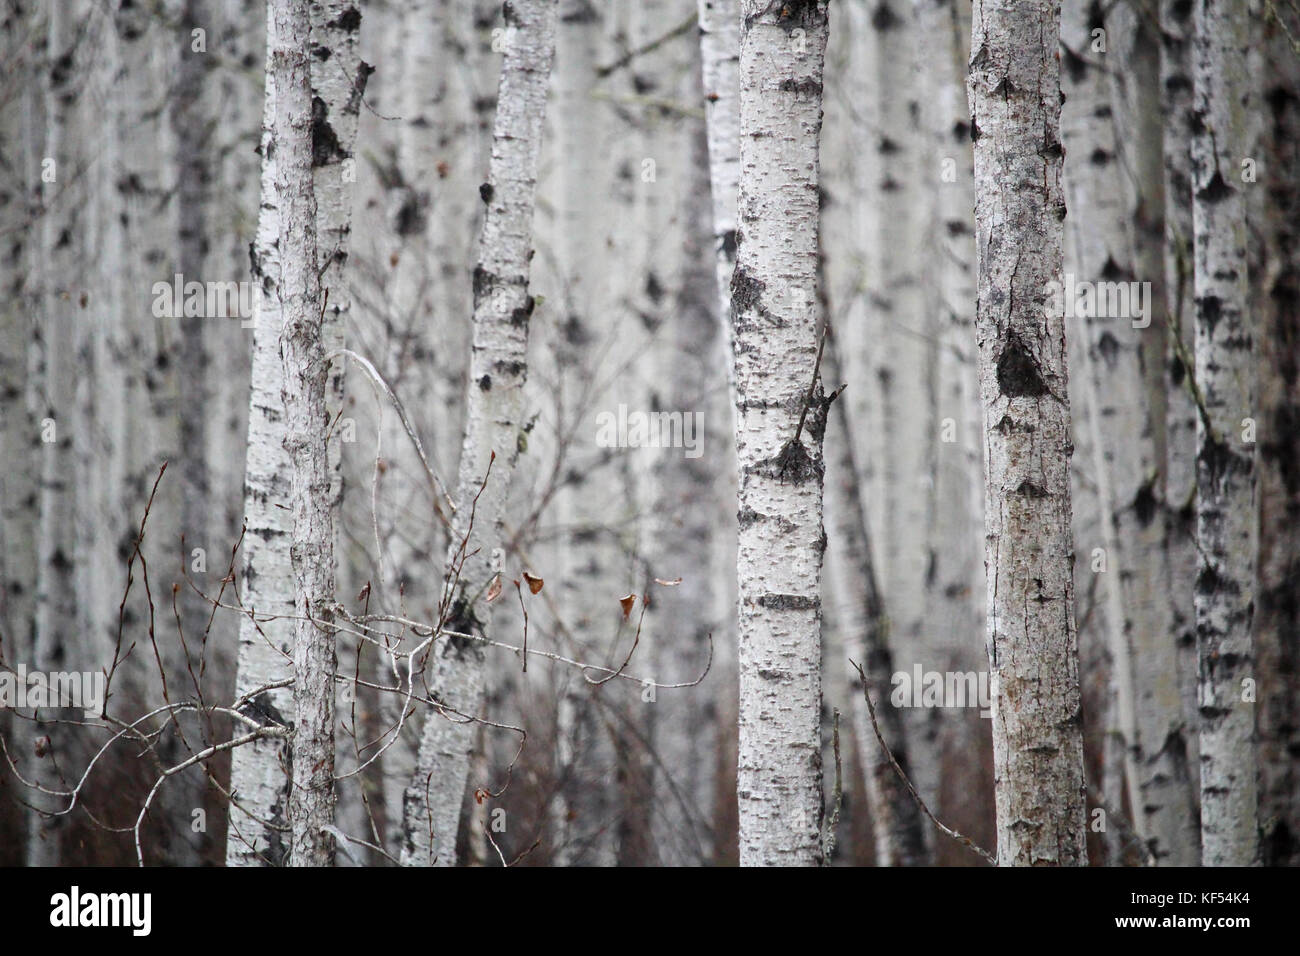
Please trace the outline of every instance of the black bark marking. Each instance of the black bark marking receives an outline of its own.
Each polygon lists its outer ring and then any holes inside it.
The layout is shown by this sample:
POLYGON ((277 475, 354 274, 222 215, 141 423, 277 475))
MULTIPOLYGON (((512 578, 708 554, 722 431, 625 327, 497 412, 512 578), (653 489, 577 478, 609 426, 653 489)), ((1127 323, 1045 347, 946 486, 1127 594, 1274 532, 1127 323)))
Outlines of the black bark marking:
POLYGON ((1101 271, 1101 277, 1108 281, 1125 281, 1132 280, 1133 276, 1132 272, 1119 265, 1109 254, 1107 260, 1101 271))
POLYGON ((1114 370, 1121 348, 1118 339, 1109 331, 1104 331, 1098 339, 1097 350, 1109 370, 1114 370))
POLYGON ((1025 479, 1015 490, 1015 494, 1025 497, 1037 499, 1042 499, 1050 496, 1048 492, 1040 486, 1025 479))
POLYGON ((511 313, 510 320, 513 325, 524 325, 530 320, 535 308, 536 302, 533 296, 528 295, 523 306, 514 309, 511 313))
POLYGON ((1037 397, 1048 393, 1048 388, 1042 377, 1037 361, 1014 332, 1008 335, 997 364, 996 375, 999 388, 1002 394, 1008 397, 1037 397))
POLYGON ((312 168, 320 168, 346 158, 346 154, 343 150, 336 134, 328 119, 328 107, 319 96, 312 96, 312 168))
POLYGON ((1224 200, 1237 191, 1224 178, 1220 170, 1216 169, 1209 182, 1197 192, 1196 198, 1211 203, 1216 203, 1224 200))
POLYGON ((721 250, 727 262, 734 262, 736 257, 737 243, 737 231, 733 229, 724 232, 721 238, 721 250))
POLYGON ((792 93, 799 101, 812 100, 820 97, 822 92, 822 84, 814 79, 808 78, 798 80, 787 78, 780 83, 778 89, 782 92, 792 93))
POLYGON ((346 9, 334 20, 326 24, 327 29, 340 29, 350 33, 356 32, 360 27, 361 23, 361 15, 357 7, 351 6, 346 9))
POLYGON ((778 480, 799 484, 812 480, 821 480, 822 470, 808 452, 801 441, 790 440, 782 449, 773 462, 778 480))
POLYGON ((1215 329, 1222 316, 1222 300, 1216 296, 1208 295, 1196 299, 1199 320, 1206 326, 1208 337, 1213 338, 1215 329))
POLYGON ((762 318, 774 319, 762 303, 762 296, 766 289, 765 283, 751 276, 743 266, 738 264, 734 271, 731 284, 732 302, 732 319, 735 330, 739 332, 747 327, 742 325, 741 318, 745 313, 751 312, 762 318))
POLYGON ((819 597, 778 593, 768 593, 759 596, 756 601, 758 606, 766 609, 777 610, 808 611, 807 610, 820 610, 821 604, 819 597))
POLYGON ((1159 503, 1154 492, 1156 479, 1154 475, 1150 480, 1141 486, 1133 501, 1132 506, 1139 523, 1143 528, 1148 527, 1154 519, 1158 511, 1159 503))
POLYGON ((1260 454, 1275 467, 1281 478, 1288 497, 1293 499, 1300 494, 1300 407, 1293 403, 1285 403, 1273 408, 1271 418, 1270 439, 1260 444, 1260 454))
POLYGON ((656 305, 660 304, 665 294, 665 290, 656 273, 652 269, 647 276, 645 287, 645 292, 648 298, 656 305))
POLYGON ((872 26, 875 30, 883 32, 898 28, 902 22, 900 17, 895 13, 887 2, 883 2, 878 5, 873 13, 871 21, 872 26))
POLYGON ((1198 453, 1198 462, 1207 486, 1207 490, 1220 488, 1224 479, 1230 475, 1249 475, 1252 470, 1252 463, 1249 458, 1235 451, 1225 442, 1208 435, 1203 441, 1198 453))
POLYGON ((484 182, 479 186, 479 193, 480 197, 485 204, 490 204, 494 194, 494 188, 490 183, 484 182))
POLYGON ((1062 44, 1062 50, 1061 61, 1071 83, 1077 84, 1083 80, 1090 68, 1087 62, 1066 45, 1062 44))
POLYGON ((444 630, 458 633, 445 635, 449 650, 461 657, 476 644, 471 638, 460 635, 483 635, 483 623, 469 604, 462 592, 453 602, 448 612, 447 618, 443 625, 444 630))

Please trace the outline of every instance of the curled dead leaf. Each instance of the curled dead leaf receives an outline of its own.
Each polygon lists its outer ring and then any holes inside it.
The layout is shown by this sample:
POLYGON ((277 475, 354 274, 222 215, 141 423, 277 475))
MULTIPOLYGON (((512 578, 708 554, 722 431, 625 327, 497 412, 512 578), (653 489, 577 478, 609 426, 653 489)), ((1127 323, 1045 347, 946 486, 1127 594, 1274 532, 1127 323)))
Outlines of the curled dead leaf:
POLYGON ((618 600, 622 609, 624 620, 627 620, 635 604, 636 596, 633 592, 618 600))
POLYGON ((662 586, 671 587, 677 586, 681 584, 683 580, 681 576, 671 580, 667 580, 656 578, 654 579, 656 583, 662 586))
POLYGON ((544 580, 540 577, 535 576, 524 570, 523 577, 528 586, 531 593, 536 594, 540 592, 544 585, 544 580))
POLYGON ((500 595, 503 588, 500 574, 495 574, 489 586, 485 596, 488 603, 495 601, 500 595))

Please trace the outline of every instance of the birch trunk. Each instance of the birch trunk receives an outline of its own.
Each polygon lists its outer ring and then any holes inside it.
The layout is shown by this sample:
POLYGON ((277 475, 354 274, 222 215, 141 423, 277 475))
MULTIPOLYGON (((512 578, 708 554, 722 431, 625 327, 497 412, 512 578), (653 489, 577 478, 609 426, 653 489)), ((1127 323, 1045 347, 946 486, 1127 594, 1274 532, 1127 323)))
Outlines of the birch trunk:
POLYGON ((1259 530, 1254 424, 1256 415, 1255 324, 1247 303, 1246 231, 1239 151, 1245 143, 1246 115, 1252 99, 1245 60, 1247 12, 1239 3, 1197 0, 1194 10, 1194 107, 1198 125, 1192 144, 1193 225, 1195 276, 1195 380, 1203 403, 1197 433, 1197 549, 1199 555, 1195 605, 1200 668, 1199 704, 1201 720, 1201 814, 1202 866, 1252 865, 1258 862, 1257 802, 1253 627, 1259 530))
MULTIPOLYGON (((964 79, 969 27, 969 5, 955 0, 915 0, 916 36, 938 40, 935 56, 917 65, 925 148, 916 159, 931 185, 928 246, 921 251, 933 264, 917 279, 925 285, 925 311, 934 318, 919 330, 934 342, 928 365, 930 415, 923 432, 929 445, 926 521, 927 562, 925 580, 927 668, 968 672, 985 669, 980 637, 984 620, 983 514, 982 425, 979 400, 973 304, 975 300, 975 248, 971 217, 974 201, 968 107, 964 79)), ((970 711, 942 712, 933 760, 943 760, 945 781, 976 771, 980 758, 977 742, 989 732, 988 722, 970 711)), ((964 785, 941 785, 930 808, 954 825, 962 806, 978 807, 983 794, 964 785)), ((946 849, 968 859, 967 852, 926 827, 938 853, 946 849)))
MULTIPOLYGON (((37 476, 37 512, 34 614, 29 670, 49 671, 57 661, 76 659, 77 610, 73 557, 75 552, 74 513, 74 438, 77 433, 73 354, 78 318, 75 304, 65 290, 81 249, 77 240, 60 242, 61 234, 76 238, 85 228, 84 205, 76 191, 62 189, 76 182, 76 172, 85 159, 76 136, 77 96, 72 92, 80 60, 74 40, 76 19, 88 11, 56 4, 47 10, 45 24, 45 50, 51 61, 66 56, 63 69, 48 69, 41 87, 43 120, 42 159, 54 159, 56 181, 40 185, 41 216, 36 275, 40 298, 39 320, 32 323, 27 372, 27 403, 35 426, 30 438, 37 476)), ((53 761, 64 753, 56 724, 32 722, 21 739, 28 777, 48 788, 60 787, 53 761), (37 758, 34 745, 40 737, 50 737, 49 757, 37 758)), ((35 811, 29 815, 25 863, 29 866, 58 866, 62 858, 61 836, 67 817, 45 817, 35 811)), ((30 801, 41 810, 55 809, 59 802, 36 792, 30 801)))
MULTIPOLYGON (((861 663, 875 707, 880 731, 895 758, 906 771, 910 766, 906 734, 900 710, 890 704, 894 668, 883 598, 877 585, 865 515, 860 496, 847 405, 836 404, 830 429, 830 444, 839 446, 828 467, 826 490, 829 548, 825 570, 837 599, 835 608, 839 627, 845 635, 846 651, 861 663)), ((853 673, 849 681, 855 740, 866 783, 877 866, 915 866, 929 863, 923 823, 919 807, 898 776, 876 737, 859 678, 853 673)), ((835 341, 828 338, 822 362, 824 380, 842 383, 835 341)))
MULTIPOLYGON (((1162 108, 1164 219, 1164 282, 1167 301, 1162 369, 1165 386, 1165 472, 1167 593, 1178 656, 1183 723, 1185 728, 1184 753, 1188 763, 1195 823, 1199 829, 1198 709, 1196 705, 1198 672, 1194 588, 1197 564, 1195 526, 1197 405, 1194 396, 1194 353, 1191 141, 1195 127, 1191 50, 1193 28, 1191 7, 1176 0, 1161 0, 1159 18, 1161 39, 1159 71, 1162 108)), ((1199 862, 1199 831, 1192 852, 1183 851, 1182 860, 1199 862)))
MULTIPOLYGON (((495 573, 492 554, 499 541, 511 476, 523 441, 523 389, 526 375, 528 330, 535 301, 528 293, 535 187, 549 77, 555 49, 556 0, 519 0, 506 8, 506 33, 489 174, 482 194, 487 207, 474 277, 473 340, 465 435, 460 460, 452 538, 448 556, 449 617, 441 623, 446 629, 485 637, 493 608, 485 596, 495 573), (451 579, 458 553, 465 556, 458 575, 451 579)), ((403 865, 454 865, 456 840, 476 728, 484 692, 484 649, 471 639, 443 635, 433 648, 433 694, 452 714, 430 711, 423 729, 415 773, 403 803, 403 865)))
POLYGON ((1265 836, 1262 862, 1266 865, 1300 864, 1300 769, 1293 755, 1300 751, 1300 546, 1300 434, 1300 377, 1296 376, 1300 341, 1295 309, 1300 297, 1297 257, 1300 246, 1300 191, 1294 177, 1300 161, 1300 65, 1285 33, 1275 24, 1266 46, 1265 133, 1262 160, 1264 190, 1251 192, 1265 227, 1266 260, 1259 286, 1261 364, 1260 403, 1261 432, 1259 497, 1261 502, 1258 617, 1256 626, 1257 668, 1260 678, 1258 729, 1260 741, 1260 818, 1265 836))
MULTIPOLYGON (((295 633, 301 621, 296 621, 295 569, 290 540, 296 515, 291 511, 293 458, 284 443, 288 436, 281 338, 286 327, 279 286, 281 198, 280 151, 276 145, 277 93, 272 57, 277 38, 274 6, 268 6, 267 67, 262 138, 261 209, 252 255, 254 280, 257 285, 245 486, 245 534, 240 597, 247 614, 241 618, 236 691, 250 715, 263 722, 295 724, 295 693, 288 683, 294 676, 295 633)), ((329 51, 331 56, 314 58, 308 102, 310 133, 307 173, 315 202, 315 249, 325 303, 320 336, 325 355, 341 344, 348 301, 341 273, 347 259, 350 228, 350 184, 344 173, 355 140, 356 120, 368 70, 354 52, 361 21, 346 0, 311 6, 311 46, 329 51)), ((231 785, 234 797, 227 846, 227 865, 283 864, 288 861, 289 753, 273 738, 239 748, 232 755, 231 785)), ((306 463, 315 466, 316 455, 325 454, 329 481, 317 489, 327 511, 338 501, 337 471, 339 455, 336 443, 301 449, 306 463)), ((309 373, 325 376, 326 414, 333 422, 340 402, 342 362, 324 363, 309 373)), ((318 565, 312 587, 323 588, 324 570, 318 565)), ((319 833, 311 857, 322 859, 319 833)), ((321 534, 318 513, 305 515, 321 534)), ((315 794, 318 810, 327 799, 320 789, 315 794)), ((328 666, 329 655, 320 653, 314 662, 328 666)), ((333 575, 332 536, 328 574, 333 575)), ((310 562, 312 555, 305 551, 300 560, 310 562)), ((324 787, 319 771, 314 786, 324 787)), ((328 706, 316 699, 313 708, 328 706)))
POLYGON ((292 866, 330 866, 333 862, 333 838, 323 830, 334 823, 334 680, 337 662, 333 629, 334 565, 329 470, 325 431, 329 421, 326 406, 328 368, 323 341, 320 276, 317 271, 317 207, 313 179, 313 105, 309 54, 310 21, 307 0, 276 0, 271 5, 276 28, 268 47, 275 92, 273 141, 276 158, 277 235, 281 269, 277 289, 283 324, 280 345, 283 365, 284 447, 292 465, 290 499, 293 521, 289 547, 294 581, 293 666, 293 700, 295 717, 291 785, 288 804, 292 866))
MULTIPOLYGON (((1142 352, 1147 319, 1154 321, 1155 300, 1148 300, 1148 315, 1140 315, 1131 307, 1125 314, 1076 316, 1086 346, 1082 350, 1086 387, 1092 389, 1091 437, 1102 512, 1102 540, 1106 556, 1104 578, 1117 722, 1127 800, 1137 832, 1158 861, 1194 845, 1194 808, 1188 805, 1176 652, 1169 606, 1165 598, 1164 531, 1157 484, 1158 464, 1156 433, 1163 423, 1152 418, 1142 352)), ((1136 280, 1130 210, 1114 186, 1122 145, 1137 138, 1117 135, 1108 78, 1103 71, 1107 50, 1094 48, 1093 30, 1104 29, 1081 0, 1066 0, 1062 35, 1068 79, 1061 123, 1067 159, 1066 181, 1073 209, 1067 265, 1078 281, 1131 283, 1136 280)), ((1101 311, 1106 299, 1099 294, 1094 312, 1101 311)))
MULTIPOLYGON (((12 239, 11 253, 4 261, 1 283, 8 301, 0 311, 0 453, 6 462, 19 463, 0 477, 0 647, 10 668, 20 663, 32 665, 36 544, 39 521, 37 473, 33 467, 39 447, 39 426, 27 403, 28 361, 33 330, 42 314, 39 283, 42 233, 36 220, 41 199, 39 137, 35 129, 40 118, 40 83, 26 84, 17 107, 4 114, 0 135, 8 142, 18 141, 22 146, 3 161, 6 177, 22 186, 0 196, 0 221, 21 224, 24 230, 12 239)), ((20 771, 27 780, 36 758, 28 743, 32 724, 7 707, 0 709, 0 736, 9 746, 20 771)), ((49 68, 42 51, 35 50, 26 56, 6 46, 5 61, 43 72, 49 68)), ((20 35, 39 28, 39 21, 18 16, 16 26, 20 35)), ((13 847, 15 861, 26 849, 26 840, 17 839, 13 847)))
MULTIPOLYGON (((712 598, 717 581, 730 571, 717 561, 719 528, 714 506, 720 490, 722 456, 717 452, 727 433, 720 427, 725 369, 717 311, 716 271, 710 247, 708 159, 702 124, 687 129, 695 134, 682 155, 690 164, 683 178, 690 187, 679 200, 686 235, 678 294, 667 301, 660 334, 657 383, 652 383, 649 407, 675 413, 694 416, 697 449, 653 449, 656 500, 648 540, 655 562, 649 570, 656 579, 683 579, 677 587, 652 587, 654 678, 663 683, 691 682, 706 668, 715 636, 722 630, 712 598), (667 391, 661 399, 655 384, 667 391)), ((712 859, 713 843, 709 819, 714 785, 713 758, 720 743, 718 708, 712 698, 722 683, 712 671, 702 686, 660 692, 653 707, 654 785, 650 826, 653 852, 663 865, 703 865, 712 859)), ((698 77, 691 70, 685 74, 698 92, 698 77)))
POLYGON ((1062 150, 1059 138, 1059 8, 1054 0, 996 0, 975 7, 968 86, 973 116, 978 264, 977 328, 986 448, 986 562, 988 573, 988 642, 992 696, 999 865, 1085 865, 1086 857, 1080 697, 1074 607, 1069 469, 1071 441, 1063 317, 1043 308, 1049 282, 1062 278, 1062 150))
MULTIPOLYGON (((739 41, 741 25, 738 0, 698 0, 702 81, 705 101, 716 293, 719 304, 714 319, 723 331, 718 342, 730 355, 730 284, 735 265, 739 160, 739 118, 738 85, 739 41)), ((719 453, 719 501, 715 511, 719 532, 716 537, 714 611, 720 625, 713 635, 714 661, 712 671, 718 675, 713 693, 719 729, 738 726, 737 677, 736 673, 737 581, 730 572, 737 555, 735 445, 728 440, 719 453)), ((734 799, 735 737, 729 732, 718 736, 714 804, 710 806, 716 838, 714 861, 720 861, 724 847, 730 847, 735 833, 725 834, 719 804, 734 799)), ((727 371, 729 397, 714 428, 734 433, 734 371, 725 354, 721 360, 727 371)))
MULTIPOLYGON (((918 137, 922 84, 915 71, 922 37, 909 2, 883 0, 872 5, 871 26, 876 53, 873 95, 878 98, 876 130, 863 130, 877 155, 877 171, 865 202, 878 210, 874 240, 881 251, 879 271, 869 277, 873 318, 880 332, 867 347, 876 367, 874 382, 880 389, 881 453, 876 460, 882 476, 884 514, 879 529, 879 568, 888 602, 892 645, 906 667, 918 661, 926 668, 947 669, 947 644, 952 632, 937 625, 934 607, 926 600, 925 584, 932 557, 925 543, 918 546, 916 530, 928 527, 929 493, 933 487, 932 453, 938 433, 929 398, 936 370, 933 330, 925 299, 928 288, 920 276, 922 227, 926 203, 925 179, 908 173, 926 160, 918 137)), ((924 799, 937 806, 944 726, 956 717, 945 708, 914 708, 902 715, 910 733, 913 781, 924 799)))
MULTIPOLYGON (((636 511, 628 492, 625 452, 589 446, 581 437, 594 435, 597 408, 610 406, 612 344, 635 331, 619 324, 628 312, 626 299, 635 280, 622 270, 592 266, 624 253, 622 224, 632 215, 633 192, 642 157, 629 157, 622 109, 593 100, 592 74, 612 58, 617 13, 626 12, 581 0, 567 0, 560 16, 556 79, 556 160, 560 166, 559 234, 553 241, 562 285, 557 296, 567 314, 555 327, 548 356, 555 392, 556 452, 562 472, 550 518, 561 530, 553 551, 541 558, 550 569, 562 624, 556 623, 578 657, 599 660, 618 637, 622 616, 616 599, 641 587, 633 574, 621 530, 636 511)), ((609 703, 569 667, 556 670, 556 781, 551 842, 556 865, 614 865, 617 854, 617 790, 603 784, 617 772, 618 755, 601 712, 609 703)))
MULTIPOLYGON (((1186 615, 1191 610, 1190 589, 1194 571, 1181 578, 1188 600, 1177 609, 1170 600, 1172 579, 1171 526, 1182 503, 1167 498, 1168 427, 1170 400, 1167 383, 1168 319, 1172 302, 1166 283, 1164 147, 1161 82, 1161 31, 1157 17, 1125 5, 1112 9, 1107 18, 1109 40, 1119 67, 1110 76, 1117 126, 1118 154, 1130 172, 1124 179, 1127 210, 1123 217, 1132 223, 1134 272, 1139 279, 1150 281, 1149 324, 1141 333, 1139 346, 1152 457, 1146 479, 1160 507, 1153 520, 1159 534, 1152 538, 1150 526, 1145 544, 1158 569, 1155 578, 1146 567, 1140 572, 1154 626, 1132 631, 1135 665, 1135 718, 1142 748, 1139 789, 1153 796, 1132 812, 1138 829, 1150 835, 1148 845, 1161 865, 1192 866, 1198 861, 1199 817, 1195 763, 1188 746, 1195 748, 1195 721, 1187 720, 1188 707, 1194 704, 1195 663, 1191 655, 1193 644, 1183 645, 1179 638, 1186 615)), ((1134 497, 1133 514, 1140 516, 1139 499, 1134 497)), ((1189 196, 1179 197, 1186 207, 1189 196)))
POLYGON ((818 142, 821 124, 822 75, 829 18, 824 1, 784 6, 745 0, 739 70, 741 144, 737 260, 732 282, 733 361, 736 386, 736 440, 739 481, 739 593, 740 743, 738 781, 741 865, 818 865, 822 863, 820 576, 825 537, 822 525, 823 437, 827 405, 817 378, 818 142))

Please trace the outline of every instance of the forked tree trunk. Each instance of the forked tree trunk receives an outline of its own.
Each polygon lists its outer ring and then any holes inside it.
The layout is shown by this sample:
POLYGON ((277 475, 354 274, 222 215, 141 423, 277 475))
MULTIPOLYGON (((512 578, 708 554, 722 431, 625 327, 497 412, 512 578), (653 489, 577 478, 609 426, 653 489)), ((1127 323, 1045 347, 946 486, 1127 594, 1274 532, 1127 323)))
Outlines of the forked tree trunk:
MULTIPOLYGON (((452 538, 447 561, 448 614, 443 628, 484 637, 491 619, 494 552, 503 540, 501 527, 510 480, 523 441, 522 420, 528 334, 534 303, 528 291, 535 189, 548 82, 555 49, 556 0, 516 0, 506 8, 506 33, 489 174, 481 193, 487 206, 474 277, 473 339, 466 425, 460 460, 452 538)), ((443 635, 433 646, 432 693, 451 713, 430 710, 423 728, 415 773, 403 803, 403 865, 451 865, 456 861, 456 839, 468 774, 484 692, 484 649, 471 638, 443 635)))
POLYGON ((977 332, 986 447, 986 562, 988 574, 988 643, 993 711, 995 793, 999 865, 1086 865, 1086 853, 1080 695, 1074 600, 1069 472, 1071 436, 1063 317, 1044 308, 1049 282, 1062 279, 1062 149, 1059 136, 1059 8, 1055 0, 991 0, 975 6, 968 84, 973 117, 978 265, 977 332))
POLYGON ((739 547, 738 551, 740 708, 738 785, 741 865, 819 865, 822 861, 820 578, 825 539, 822 523, 823 437, 827 406, 816 372, 819 203, 819 148, 823 64, 828 31, 827 3, 821 1, 786 5, 744 0, 739 72, 741 138, 737 262, 731 285, 739 495, 739 547))
POLYGON ((1258 859, 1253 621, 1259 529, 1255 461, 1256 376, 1254 342, 1255 321, 1248 306, 1246 231, 1240 162, 1251 98, 1245 59, 1248 11, 1236 0, 1196 0, 1193 52, 1194 107, 1198 123, 1192 143, 1192 171, 1195 284, 1195 378, 1202 404, 1197 433, 1197 530, 1198 572, 1195 592, 1199 671, 1202 866, 1253 865, 1258 859))

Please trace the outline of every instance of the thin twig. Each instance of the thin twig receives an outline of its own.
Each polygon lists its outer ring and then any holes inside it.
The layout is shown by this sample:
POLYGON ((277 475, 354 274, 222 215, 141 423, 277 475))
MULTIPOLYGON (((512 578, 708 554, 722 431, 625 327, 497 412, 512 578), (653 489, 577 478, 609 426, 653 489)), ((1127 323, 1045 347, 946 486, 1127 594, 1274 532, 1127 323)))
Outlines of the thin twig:
POLYGON ((869 692, 867 678, 861 666, 850 660, 860 677, 863 687, 863 691, 875 736, 894 769, 924 814, 943 832, 955 840, 983 857, 993 866, 997 866, 998 862, 996 857, 976 844, 969 838, 945 825, 936 818, 916 790, 884 740, 878 725, 873 703, 869 692))

